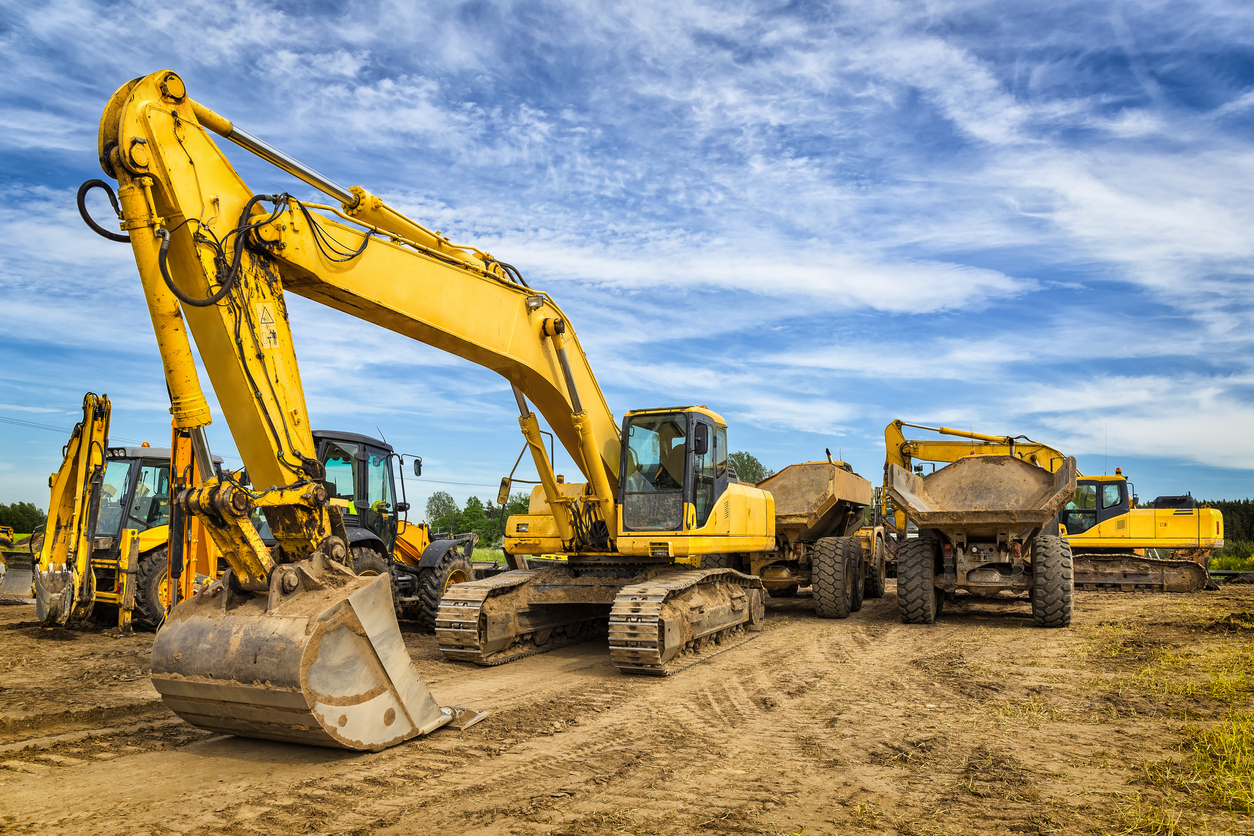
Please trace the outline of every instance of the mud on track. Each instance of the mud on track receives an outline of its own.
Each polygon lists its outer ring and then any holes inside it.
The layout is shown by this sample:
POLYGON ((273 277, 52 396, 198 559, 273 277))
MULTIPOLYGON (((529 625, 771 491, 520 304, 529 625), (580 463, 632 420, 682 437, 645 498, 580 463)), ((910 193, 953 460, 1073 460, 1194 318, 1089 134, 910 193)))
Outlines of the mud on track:
MULTIPOLYGON (((1140 783, 1144 763, 1172 758, 1185 720, 1204 722, 1251 706, 1251 692, 1216 697, 1204 688, 1189 699, 1158 687, 1145 671, 1172 659, 1171 676, 1204 681, 1211 661, 1249 646, 1250 630, 1221 628, 1224 616, 1254 610, 1254 587, 1188 596, 1079 593, 1075 626, 1067 630, 1033 629, 1026 602, 958 601, 931 628, 900 625, 891 583, 888 595, 842 622, 816 619, 807 598, 772 600, 761 637, 667 679, 623 677, 613 669, 603 640, 485 670, 443 661, 431 635, 405 633, 416 667, 439 701, 491 709, 494 717, 465 732, 443 731, 378 754, 358 754, 213 735, 188 727, 163 708, 147 677, 151 634, 116 640, 93 633, 41 631, 30 606, 0 606, 0 831, 6 833, 185 834, 385 833, 443 832, 495 834, 806 833, 1101 833, 1125 830, 1133 811, 1162 803, 1164 790, 1140 783)), ((1190 800, 1182 822, 1194 832, 1252 832, 1251 818, 1190 800)))

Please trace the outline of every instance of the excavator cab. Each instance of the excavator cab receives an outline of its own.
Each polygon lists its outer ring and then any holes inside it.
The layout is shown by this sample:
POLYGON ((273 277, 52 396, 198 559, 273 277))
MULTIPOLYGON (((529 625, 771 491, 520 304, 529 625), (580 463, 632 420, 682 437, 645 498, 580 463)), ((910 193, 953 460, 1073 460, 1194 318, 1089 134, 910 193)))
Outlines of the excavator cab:
POLYGON ((1129 513, 1131 492, 1130 486, 1121 475, 1083 478, 1078 479, 1074 496, 1060 512, 1058 521, 1066 530, 1067 535, 1078 535, 1093 528, 1104 521, 1129 513))
POLYGON ((701 528, 707 524, 716 501, 726 489, 732 477, 727 466, 727 427, 713 414, 701 408, 635 411, 624 417, 622 461, 626 464, 621 471, 619 493, 624 531, 676 531, 701 528))

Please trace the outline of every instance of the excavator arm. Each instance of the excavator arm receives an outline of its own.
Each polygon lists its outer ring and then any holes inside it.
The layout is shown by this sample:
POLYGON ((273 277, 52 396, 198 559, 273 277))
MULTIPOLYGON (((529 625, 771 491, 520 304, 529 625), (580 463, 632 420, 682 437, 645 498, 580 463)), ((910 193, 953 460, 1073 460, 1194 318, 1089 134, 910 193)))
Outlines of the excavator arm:
MULTIPOLYGON (((179 314, 179 306, 206 362, 206 368, 254 485, 269 488, 264 499, 256 498, 288 559, 311 555, 336 527, 316 486, 320 478, 283 293, 288 290, 493 369, 510 381, 519 400, 521 422, 552 508, 569 507, 575 500, 558 488, 535 419, 522 394, 531 399, 587 479, 589 496, 605 520, 612 520, 620 443, 618 428, 571 326, 550 296, 529 289, 514 270, 475 248, 460 247, 400 214, 361 188, 344 189, 234 127, 229 121, 188 98, 178 75, 167 71, 127 84, 113 97, 102 120, 99 146, 103 168, 118 179, 121 214, 135 253, 161 347, 177 425, 201 428, 210 422, 179 314), (268 159, 343 202, 339 207, 305 203, 287 195, 255 196, 212 141, 212 131, 268 159)), ((244 588, 263 590, 274 563, 241 521, 252 508, 237 490, 218 490, 200 501, 232 520, 233 540, 220 530, 220 543, 244 588)), ((568 513, 556 515, 563 541, 573 540, 568 513)))

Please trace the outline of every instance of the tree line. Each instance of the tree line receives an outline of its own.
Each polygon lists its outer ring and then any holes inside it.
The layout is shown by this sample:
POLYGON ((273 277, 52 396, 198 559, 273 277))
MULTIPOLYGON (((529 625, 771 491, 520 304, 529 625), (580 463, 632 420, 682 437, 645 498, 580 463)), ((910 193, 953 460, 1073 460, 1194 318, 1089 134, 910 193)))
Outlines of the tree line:
POLYGON ((13 528, 16 533, 30 533, 37 527, 42 525, 46 519, 46 514, 32 503, 26 502, 17 502, 9 505, 0 503, 0 526, 7 526, 13 528))
POLYGON ((1205 503, 1220 511, 1223 517, 1225 541, 1254 541, 1254 500, 1250 499, 1240 500, 1210 500, 1205 503))
POLYGON ((511 515, 528 513, 529 494, 517 493, 510 496, 502 510, 490 499, 485 503, 474 496, 468 498, 464 507, 459 508, 453 497, 445 491, 437 491, 428 498, 426 505, 426 520, 432 532, 457 534, 474 533, 478 535, 480 544, 488 548, 499 548, 503 540, 505 522, 511 515))

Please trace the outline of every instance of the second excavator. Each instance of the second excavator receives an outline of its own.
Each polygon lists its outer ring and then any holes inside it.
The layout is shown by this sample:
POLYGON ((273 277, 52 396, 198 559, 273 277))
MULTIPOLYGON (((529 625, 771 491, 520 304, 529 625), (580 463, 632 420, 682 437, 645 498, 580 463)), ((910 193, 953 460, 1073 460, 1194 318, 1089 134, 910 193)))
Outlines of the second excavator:
POLYGON ((172 611, 154 646, 153 682, 173 710, 196 725, 239 734, 376 749, 436 728, 455 715, 438 709, 404 652, 385 579, 357 577, 347 568, 348 538, 315 453, 283 294, 297 294, 495 370, 510 382, 541 484, 527 515, 509 520, 506 547, 513 555, 560 554, 564 565, 514 571, 448 588, 435 626, 442 651, 452 658, 492 665, 587 638, 609 619, 611 655, 623 671, 665 675, 760 628, 765 602, 760 580, 728 568, 700 568, 704 556, 771 550, 775 540, 771 494, 737 482, 727 467, 726 422, 703 405, 627 412, 620 431, 569 322, 551 297, 530 287, 515 268, 473 247, 461 246, 411 220, 360 187, 344 188, 238 128, 191 98, 177 73, 164 71, 127 83, 114 94, 101 118, 100 164, 119 184, 116 199, 103 181, 88 181, 79 192, 79 210, 96 232, 132 246, 160 348, 175 424, 191 434, 198 464, 207 468, 209 415, 184 326, 189 327, 254 487, 211 475, 179 496, 178 505, 204 522, 231 567, 221 581, 172 611), (284 194, 254 195, 210 136, 224 136, 336 200, 328 206, 284 194), (586 480, 566 483, 552 466, 532 404, 545 419, 586 480), (110 232, 92 220, 83 201, 95 186, 108 191, 125 233, 110 232), (277 545, 266 547, 249 519, 254 507, 264 514, 277 545))

